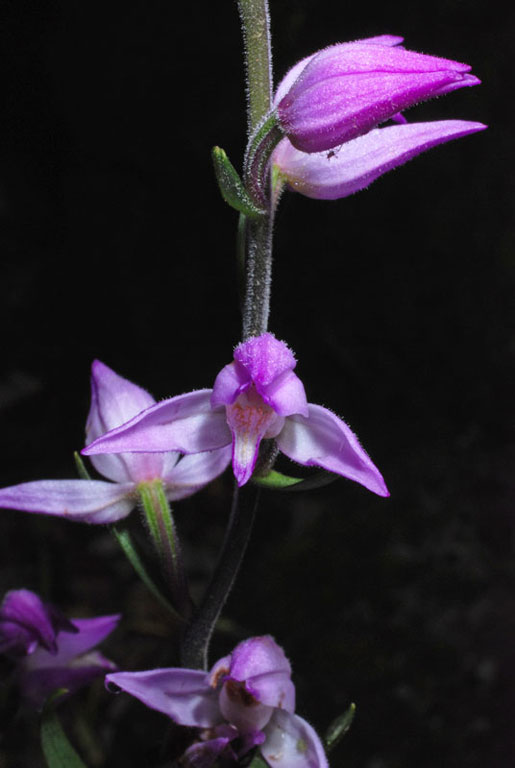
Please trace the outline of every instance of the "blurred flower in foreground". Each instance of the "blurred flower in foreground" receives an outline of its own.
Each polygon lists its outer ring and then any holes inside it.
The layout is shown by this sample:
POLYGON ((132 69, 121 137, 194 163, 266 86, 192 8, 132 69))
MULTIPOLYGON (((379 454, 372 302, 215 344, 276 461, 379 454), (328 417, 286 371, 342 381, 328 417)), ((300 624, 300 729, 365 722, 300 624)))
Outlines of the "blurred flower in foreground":
POLYGON ((86 619, 67 619, 52 605, 42 602, 38 595, 26 589, 8 591, 0 607, 0 652, 15 662, 17 680, 24 699, 32 706, 39 708, 55 689, 65 688, 71 693, 107 672, 116 669, 116 665, 97 651, 91 650, 115 629, 120 619, 119 614, 86 619))
POLYGON ((355 434, 341 419, 324 407, 308 403, 303 384, 293 371, 296 365, 294 355, 284 342, 278 340, 269 332, 252 338, 236 346, 233 362, 223 368, 217 376, 213 389, 198 390, 157 403, 128 423, 99 438, 82 451, 87 455, 109 452, 178 450, 184 453, 203 452, 232 444, 233 471, 240 486, 249 480, 255 467, 261 439, 274 438, 280 451, 296 462, 308 466, 318 466, 358 482, 381 497, 389 495, 382 476, 361 446, 355 434))
MULTIPOLYGON (((193 494, 225 470, 230 461, 230 451, 224 449, 182 458, 175 452, 106 456, 95 456, 91 461, 99 473, 113 482, 97 480, 45 480, 25 483, 0 490, 0 507, 17 509, 23 511, 61 516, 71 520, 93 523, 112 523, 127 516, 138 502, 140 486, 161 479, 167 500, 178 500, 193 494)), ((86 427, 86 443, 93 441, 105 433, 129 420, 141 411, 156 403, 151 395, 138 386, 123 378, 99 361, 95 361, 92 367, 91 390, 91 405, 86 427)))
POLYGON ((295 714, 295 690, 290 678, 291 667, 282 650, 269 635, 249 639, 239 644, 230 655, 219 660, 208 673, 200 670, 174 668, 135 672, 120 672, 107 675, 106 682, 115 685, 140 700, 146 705, 167 715, 177 724, 200 729, 197 741, 187 749, 181 761, 183 765, 210 768, 219 759, 232 765, 256 746, 263 758, 278 768, 327 768, 328 764, 319 737, 308 723, 295 714))
POLYGON ((280 125, 286 136, 273 152, 272 159, 275 175, 295 190, 307 196, 322 199, 334 199, 344 197, 363 188, 387 171, 406 162, 430 147, 485 129, 482 123, 454 120, 408 125, 400 112, 420 101, 464 87, 479 84, 480 80, 469 73, 469 65, 406 50, 399 45, 403 38, 385 35, 375 38, 330 46, 297 63, 287 74, 278 87, 274 101, 280 125), (404 124, 370 130, 388 120, 393 120, 404 124))

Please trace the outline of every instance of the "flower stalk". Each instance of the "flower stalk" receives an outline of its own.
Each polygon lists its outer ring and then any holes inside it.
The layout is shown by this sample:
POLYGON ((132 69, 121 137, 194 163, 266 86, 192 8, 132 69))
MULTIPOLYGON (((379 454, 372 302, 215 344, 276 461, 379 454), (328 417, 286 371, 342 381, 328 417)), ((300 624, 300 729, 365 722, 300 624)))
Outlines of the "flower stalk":
POLYGON ((188 668, 207 670, 208 666, 208 648, 214 628, 234 583, 245 554, 252 530, 260 492, 252 487, 241 489, 235 484, 230 517, 218 563, 199 610, 184 635, 181 650, 181 666, 188 668))
MULTIPOLYGON (((251 534, 259 492, 250 488, 241 493, 235 485, 230 518, 218 564, 201 606, 184 636, 181 653, 181 665, 195 669, 206 669, 209 643, 218 618, 238 573, 251 534)), ((264 210, 264 215, 252 221, 242 214, 238 226, 238 256, 243 255, 244 294, 242 310, 242 340, 262 334, 267 330, 270 299, 272 252, 272 215, 269 195, 252 188, 251 194, 264 210)), ((249 141, 271 109, 272 93, 271 54, 269 13, 267 0, 237 0, 243 32, 248 104, 248 131, 249 141)), ((258 161, 257 165, 264 186, 262 164, 258 161)))
POLYGON ((191 600, 189 596, 179 541, 171 510, 160 479, 151 482, 141 483, 139 487, 139 492, 149 531, 168 583, 173 604, 177 609, 181 616, 186 617, 191 613, 191 600))

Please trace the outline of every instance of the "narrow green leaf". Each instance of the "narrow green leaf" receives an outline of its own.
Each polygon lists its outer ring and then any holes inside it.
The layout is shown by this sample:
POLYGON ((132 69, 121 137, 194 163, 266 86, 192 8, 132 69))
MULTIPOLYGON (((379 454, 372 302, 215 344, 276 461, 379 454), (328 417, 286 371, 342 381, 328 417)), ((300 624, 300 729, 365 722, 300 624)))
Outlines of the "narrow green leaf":
POLYGON ((212 155, 216 177, 223 199, 232 207, 249 218, 256 218, 264 215, 265 211, 256 206, 249 195, 239 175, 223 149, 215 146, 212 151, 212 155))
POLYGON ((252 760, 248 766, 248 768, 270 768, 268 763, 257 751, 252 760))
POLYGON ((44 708, 42 716, 40 736, 42 748, 48 768, 86 768, 85 764, 69 741, 64 731, 57 715, 51 703, 44 708))
POLYGON ((184 621, 169 602, 162 594, 148 574, 143 563, 132 542, 129 532, 126 530, 120 530, 112 525, 111 529, 124 553, 138 575, 147 588, 168 612, 173 616, 176 621, 180 622, 184 621))
POLYGON ((252 476, 252 483, 261 487, 278 490, 283 490, 297 484, 302 482, 302 478, 298 478, 290 477, 272 469, 266 476, 252 476))
POLYGON ((267 489, 283 491, 301 491, 313 489, 327 485, 335 481, 339 476, 330 472, 322 471, 318 472, 311 476, 306 478, 294 478, 273 470, 265 476, 252 476, 252 483, 267 489))
POLYGON ((333 721, 327 730, 324 739, 324 744, 327 751, 332 750, 349 730, 355 715, 356 709, 356 705, 352 702, 347 710, 333 721))
POLYGON ((80 454, 76 450, 74 453, 74 457, 76 468, 80 478, 87 480, 91 479, 90 475, 84 463, 80 454))

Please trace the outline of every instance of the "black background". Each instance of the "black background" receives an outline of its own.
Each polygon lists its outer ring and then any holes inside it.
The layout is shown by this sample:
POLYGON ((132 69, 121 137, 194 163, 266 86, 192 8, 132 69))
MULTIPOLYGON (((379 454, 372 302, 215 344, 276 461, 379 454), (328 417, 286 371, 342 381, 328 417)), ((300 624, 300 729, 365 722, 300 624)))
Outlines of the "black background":
MULTIPOLYGON (((353 700, 359 705, 355 725, 330 762, 371 768, 509 766, 513 758, 515 587, 513 572, 513 338, 510 327, 514 269, 512 75, 513 19, 485 0, 355 4, 328 0, 272 0, 274 71, 279 78, 295 61, 327 44, 385 33, 404 35, 408 48, 471 63, 484 84, 411 109, 409 121, 459 118, 486 122, 490 130, 431 151, 347 200, 324 203, 286 194, 277 217, 271 329, 295 350, 309 399, 334 409, 348 420, 383 473, 392 495, 385 501, 342 479, 320 491, 265 496, 245 565, 214 646, 212 660, 225 653, 244 635, 272 633, 293 663, 299 711, 321 731, 353 700)), ((245 104, 239 23, 234 2, 10 2, 1 9, 0 208, 2 362, 0 378, 1 483, 7 485, 37 478, 74 476, 72 451, 81 447, 89 397, 89 366, 95 356, 160 398, 210 385, 240 337, 233 245, 237 215, 221 201, 211 170, 210 147, 220 143, 238 167, 245 144, 245 104)), ((1 511, 2 590, 26 585, 55 601, 72 617, 124 610, 125 622, 106 648, 123 668, 173 664, 173 638, 159 609, 136 582, 106 530, 1 511)), ((90 766, 166 766, 166 749, 159 753, 165 718, 124 697, 107 697, 100 685, 69 704, 67 728, 90 766)), ((195 591, 200 589, 211 569, 227 514, 230 476, 176 507, 195 591)), ((9 716, 0 731, 0 766, 40 765, 36 719, 23 713, 9 716)))

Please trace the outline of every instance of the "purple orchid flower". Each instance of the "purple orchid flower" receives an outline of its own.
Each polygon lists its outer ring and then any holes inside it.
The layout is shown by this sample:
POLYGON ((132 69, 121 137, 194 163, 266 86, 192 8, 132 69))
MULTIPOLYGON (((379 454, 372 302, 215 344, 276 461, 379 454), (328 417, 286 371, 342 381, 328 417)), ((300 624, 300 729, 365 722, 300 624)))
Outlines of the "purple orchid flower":
MULTIPOLYGON (((224 448, 179 459, 177 452, 128 454, 96 456, 91 460, 97 471, 112 482, 97 480, 46 480, 25 483, 0 490, 0 507, 65 517, 70 520, 93 523, 113 523, 129 514, 139 501, 139 485, 161 479, 168 500, 178 500, 193 494, 225 470, 230 461, 230 451, 224 448)), ((91 442, 155 404, 155 400, 143 389, 118 375, 100 361, 93 361, 91 382, 91 405, 86 427, 86 443, 91 442)))
POLYGON ((276 111, 281 128, 294 146, 304 152, 319 152, 329 150, 366 133, 381 123, 398 116, 400 112, 421 101, 465 87, 479 84, 481 80, 470 74, 470 65, 407 50, 400 45, 403 38, 387 35, 374 38, 330 46, 298 62, 287 74, 278 87, 275 99, 276 111))
POLYGON ((232 459, 234 473, 240 487, 248 481, 255 467, 261 439, 274 438, 279 449, 291 459, 305 466, 318 466, 358 482, 380 496, 389 496, 383 477, 361 446, 356 436, 346 424, 328 409, 307 402, 303 384, 293 371, 296 365, 295 357, 285 343, 276 339, 270 332, 251 338, 236 347, 233 362, 223 368, 217 376, 213 389, 198 390, 163 401, 151 407, 124 425, 99 438, 83 450, 86 455, 132 451, 138 452, 177 450, 187 454, 211 450, 232 444, 232 459))
POLYGON ((287 74, 278 87, 274 102, 281 125, 288 138, 283 139, 273 152, 271 161, 277 177, 292 189, 306 196, 319 199, 339 199, 362 189, 383 174, 436 145, 486 129, 485 125, 476 122, 452 120, 408 125, 401 111, 419 101, 464 87, 479 84, 479 80, 468 73, 470 66, 409 51, 398 45, 403 38, 385 35, 378 37, 329 47, 298 62, 287 74), (370 130, 388 119, 402 124, 370 130))
POLYGON ((37 594, 25 589, 7 592, 0 607, 0 652, 15 661, 17 680, 24 699, 33 707, 40 708, 51 693, 57 689, 64 688, 71 693, 88 684, 96 678, 116 669, 116 665, 97 651, 92 650, 115 629, 120 619, 119 614, 86 619, 67 619, 53 606, 42 601, 37 594))
POLYGON ((230 763, 235 763, 252 748, 257 747, 263 758, 271 765, 281 768, 327 768, 328 764, 320 739, 310 725, 295 713, 295 691, 291 678, 291 667, 283 651, 269 635, 249 639, 239 644, 231 654, 219 660, 209 672, 190 669, 171 668, 137 672, 122 672, 106 675, 106 683, 115 685, 138 699, 149 707, 167 715, 177 724, 200 729, 199 738, 186 752, 182 759, 185 765, 210 768, 220 756, 230 763))

